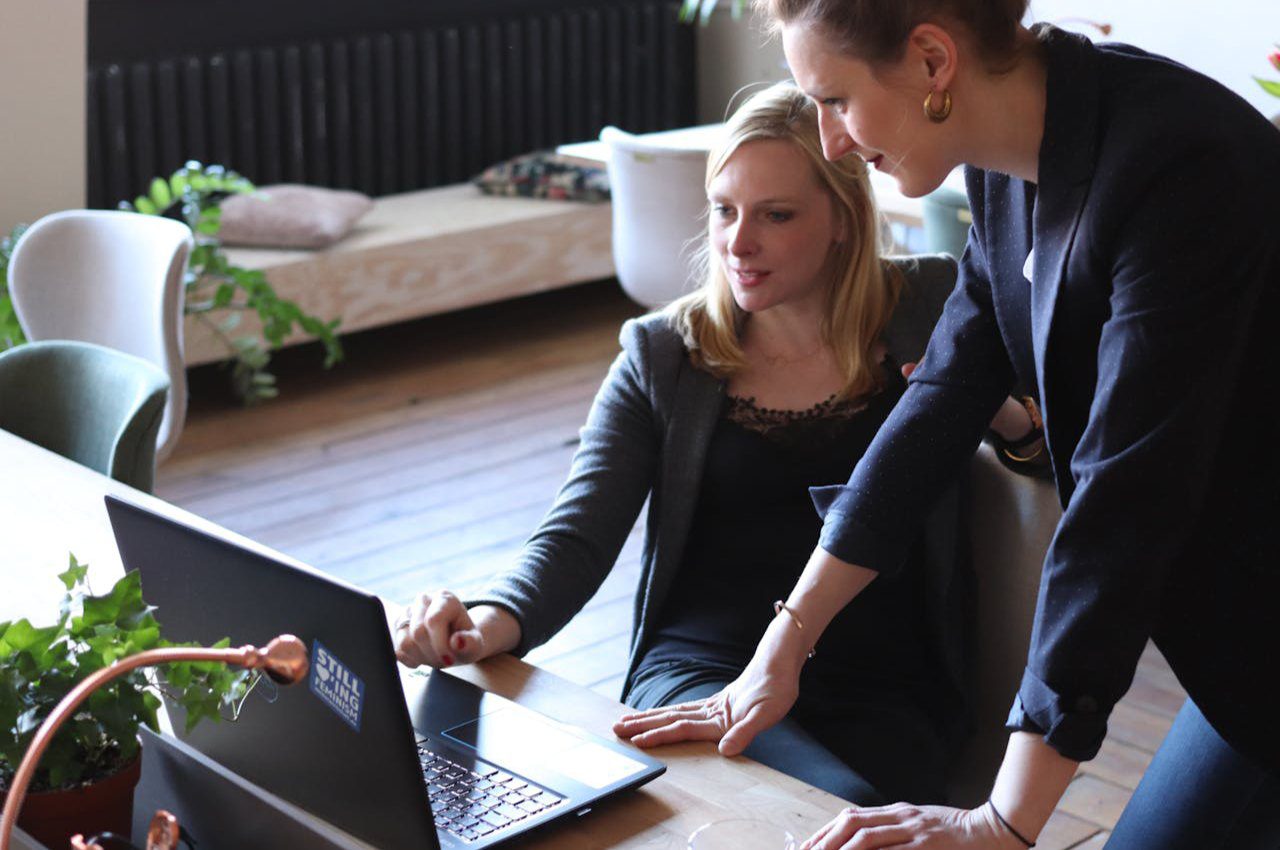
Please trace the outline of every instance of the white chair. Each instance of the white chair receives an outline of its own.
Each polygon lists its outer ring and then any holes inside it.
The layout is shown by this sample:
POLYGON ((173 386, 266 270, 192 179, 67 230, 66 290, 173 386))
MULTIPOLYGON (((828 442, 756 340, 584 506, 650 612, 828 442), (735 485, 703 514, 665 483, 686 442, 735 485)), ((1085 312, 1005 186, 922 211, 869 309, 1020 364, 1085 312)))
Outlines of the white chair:
POLYGON ((31 225, 14 249, 9 268, 9 286, 15 314, 29 341, 65 339, 86 341, 129 353, 155 364, 169 376, 171 388, 157 439, 157 461, 164 459, 174 447, 185 420, 187 397, 183 344, 184 275, 194 239, 187 225, 171 219, 120 211, 72 210, 51 214, 31 225))
POLYGON ((657 147, 614 127, 605 127, 599 138, 611 148, 608 167, 612 202, 612 249, 617 278, 629 297, 648 308, 660 307, 689 291, 695 283, 692 259, 705 237, 707 203, 704 185, 707 155, 705 151, 657 147))

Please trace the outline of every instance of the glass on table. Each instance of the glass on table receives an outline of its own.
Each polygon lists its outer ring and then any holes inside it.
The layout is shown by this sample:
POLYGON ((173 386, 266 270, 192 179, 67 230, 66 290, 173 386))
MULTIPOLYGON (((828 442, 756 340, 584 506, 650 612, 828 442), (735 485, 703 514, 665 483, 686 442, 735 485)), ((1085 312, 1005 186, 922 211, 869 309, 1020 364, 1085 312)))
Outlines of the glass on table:
POLYGON ((783 828, 764 821, 743 818, 712 821, 700 827, 691 834, 688 841, 688 850, 795 850, 797 842, 793 835, 783 828))

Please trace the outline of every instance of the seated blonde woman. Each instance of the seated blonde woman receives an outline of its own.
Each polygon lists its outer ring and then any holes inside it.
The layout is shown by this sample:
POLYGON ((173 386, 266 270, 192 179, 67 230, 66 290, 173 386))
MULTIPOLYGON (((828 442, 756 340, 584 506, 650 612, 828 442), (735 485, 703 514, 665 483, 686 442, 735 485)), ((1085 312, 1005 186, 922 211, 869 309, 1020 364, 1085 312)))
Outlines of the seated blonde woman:
MULTIPOLYGON (((504 652, 523 653, 549 639, 584 606, 608 574, 644 502, 650 498, 641 584, 637 589, 631 657, 623 697, 641 710, 706 697, 740 675, 775 612, 798 578, 821 528, 809 488, 845 482, 906 386, 900 368, 919 356, 955 273, 949 261, 937 257, 910 264, 911 282, 877 251, 878 221, 864 165, 856 156, 832 164, 822 157, 815 109, 792 84, 778 84, 751 97, 730 120, 722 147, 708 159, 708 270, 702 287, 663 310, 625 324, 621 350, 595 400, 568 478, 549 514, 527 542, 516 566, 465 603, 447 590, 422 594, 396 629, 399 658, 406 664, 445 667, 504 652)), ((873 585, 836 617, 806 668, 792 715, 753 740, 746 755, 856 803, 941 800, 948 764, 965 727, 959 689, 961 595, 966 581, 957 556, 958 501, 953 490, 936 510, 907 570, 873 585)), ((1031 426, 1020 405, 1011 401, 1013 438, 1031 426)), ((639 745, 660 744, 671 731, 658 728, 632 738, 639 745)))

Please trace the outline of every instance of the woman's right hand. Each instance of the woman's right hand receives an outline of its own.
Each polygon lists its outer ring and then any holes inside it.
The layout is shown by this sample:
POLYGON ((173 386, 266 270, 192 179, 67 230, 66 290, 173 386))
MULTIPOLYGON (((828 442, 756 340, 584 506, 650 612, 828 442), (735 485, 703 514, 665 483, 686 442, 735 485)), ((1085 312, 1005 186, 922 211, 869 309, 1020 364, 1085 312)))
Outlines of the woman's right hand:
POLYGON ((798 696, 798 677, 758 670, 749 664, 741 675, 719 692, 704 699, 623 715, 613 726, 615 734, 642 748, 689 740, 718 742, 719 753, 728 757, 740 754, 758 734, 773 726, 787 715, 798 696))
POLYGON ((626 714, 613 726, 614 733, 643 748, 689 740, 718 742, 719 753, 726 756, 738 755, 762 732, 773 726, 787 715, 798 698, 800 672, 809 648, 801 633, 786 619, 776 618, 766 630, 753 657, 739 676, 719 692, 703 699, 626 714))
POLYGON ((438 668, 474 662, 513 647, 518 640, 519 626, 507 611, 491 606, 479 606, 469 611, 453 592, 440 590, 432 593, 423 593, 409 605, 397 625, 393 636, 398 660, 409 667, 426 665, 438 668), (494 631, 509 631, 501 621, 504 616, 516 630, 516 641, 493 641, 494 631), (493 645, 510 642, 510 646, 493 645))

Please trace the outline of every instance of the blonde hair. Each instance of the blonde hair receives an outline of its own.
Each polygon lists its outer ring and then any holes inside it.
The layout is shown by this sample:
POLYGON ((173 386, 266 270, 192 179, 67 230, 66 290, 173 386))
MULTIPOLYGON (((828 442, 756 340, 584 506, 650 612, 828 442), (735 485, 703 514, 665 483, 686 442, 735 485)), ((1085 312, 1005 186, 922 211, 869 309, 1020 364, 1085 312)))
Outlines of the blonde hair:
MULTIPOLYGON (((706 181, 708 187, 740 146, 757 140, 788 140, 806 157, 830 197, 846 238, 833 246, 826 267, 832 271, 820 333, 822 341, 832 350, 845 383, 838 397, 851 400, 878 389, 881 375, 871 352, 896 305, 901 283, 898 273, 882 259, 879 248, 881 229, 864 162, 852 154, 832 163, 823 157, 816 107, 793 83, 777 83, 751 96, 729 119, 720 146, 709 154, 706 181)), ((737 305, 721 265, 705 239, 698 256, 704 279, 700 288, 670 304, 665 310, 697 365, 724 380, 746 365, 740 335, 746 315, 737 305)))

